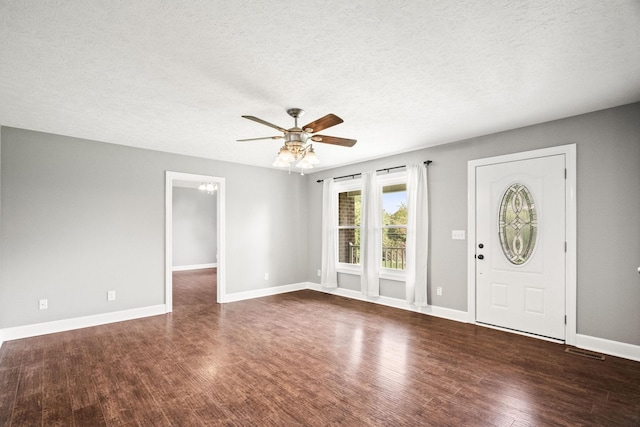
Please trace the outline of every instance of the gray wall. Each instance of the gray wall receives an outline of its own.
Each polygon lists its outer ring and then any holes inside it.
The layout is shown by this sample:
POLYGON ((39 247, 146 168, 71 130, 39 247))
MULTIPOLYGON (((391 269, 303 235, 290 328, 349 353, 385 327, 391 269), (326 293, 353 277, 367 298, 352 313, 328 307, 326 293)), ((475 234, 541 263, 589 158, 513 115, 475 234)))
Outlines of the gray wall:
POLYGON ((217 230, 216 221, 216 193, 212 194, 192 188, 188 188, 173 186, 173 203, 172 207, 173 219, 172 223, 173 233, 172 246, 173 266, 184 266, 217 263, 216 247, 217 230))
MULTIPOLYGON (((476 159, 572 143, 577 143, 578 263, 578 333, 611 340, 640 345, 640 278, 637 269, 640 265, 640 158, 640 103, 625 106, 458 142, 317 173, 309 175, 307 185, 310 219, 309 224, 320 224, 322 191, 318 179, 383 168, 424 160, 434 160, 428 168, 430 183, 431 257, 429 300, 433 305, 467 311, 466 241, 451 240, 451 229, 467 229, 467 161, 476 159), (435 287, 443 287, 443 296, 435 295, 435 287)), ((309 226, 309 261, 308 280, 318 282, 316 271, 321 265, 320 228, 309 226)), ((353 288, 354 280, 340 275, 345 287, 353 288)), ((388 285, 382 290, 389 296, 394 296, 388 285)))
MULTIPOLYGON (((320 268, 321 186, 316 179, 430 159, 435 162, 429 167, 431 212, 431 304, 466 311, 466 241, 451 240, 451 229, 466 229, 467 209, 467 160, 577 142, 578 184, 578 333, 640 346, 640 226, 640 104, 635 104, 421 150, 300 177, 279 171, 120 146, 12 128, 2 128, 0 158, 0 328, 10 327, 164 303, 164 176, 165 170, 226 177, 227 289, 231 293, 305 281, 317 282, 316 270, 320 268), (38 298, 49 298, 49 310, 38 311, 38 298), (108 303, 106 297, 107 290, 117 290, 118 300, 108 303), (434 288, 443 287, 443 297, 435 296, 434 288), (270 273, 270 281, 262 279, 265 272, 270 273)), ((402 283, 384 283, 383 294, 397 297, 402 283)))
POLYGON ((165 170, 224 177, 226 181, 226 258, 227 292, 232 293, 306 281, 306 247, 298 242, 306 242, 307 205, 303 177, 281 171, 158 152, 19 129, 3 127, 1 152, 0 299, 0 328, 4 328, 160 304, 164 303, 165 170), (49 299, 49 310, 38 311, 39 298, 49 299), (117 290, 117 301, 107 302, 107 290, 117 290), (264 272, 269 272, 270 280, 264 281, 264 272), (287 219, 284 233, 283 218, 287 219))

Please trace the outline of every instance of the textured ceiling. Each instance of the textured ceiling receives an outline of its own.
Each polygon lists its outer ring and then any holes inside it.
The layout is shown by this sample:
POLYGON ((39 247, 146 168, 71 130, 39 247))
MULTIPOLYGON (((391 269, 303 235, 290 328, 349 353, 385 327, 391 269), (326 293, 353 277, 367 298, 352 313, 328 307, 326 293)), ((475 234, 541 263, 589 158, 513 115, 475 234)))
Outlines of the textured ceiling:
POLYGON ((274 140, 237 143, 235 139, 277 135, 277 131, 239 117, 250 114, 287 128, 294 124, 284 110, 293 106, 306 109, 302 124, 331 112, 346 120, 322 134, 359 139, 354 149, 315 144, 322 168, 330 167, 580 114, 640 100, 640 0, 459 1, 443 0, 205 1, 76 1, 0 0, 0 124, 164 151, 270 167, 280 144, 274 140))

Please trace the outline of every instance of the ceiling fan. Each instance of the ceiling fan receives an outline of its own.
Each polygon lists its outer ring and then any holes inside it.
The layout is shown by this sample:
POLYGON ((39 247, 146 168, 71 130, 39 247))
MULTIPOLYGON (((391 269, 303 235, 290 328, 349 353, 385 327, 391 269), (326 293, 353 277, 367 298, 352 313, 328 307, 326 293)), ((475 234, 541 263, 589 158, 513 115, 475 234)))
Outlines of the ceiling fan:
POLYGON ((304 169, 313 167, 313 164, 320 163, 313 149, 311 142, 316 142, 348 147, 352 147, 358 141, 351 139, 315 134, 318 132, 344 122, 341 118, 333 114, 328 114, 302 127, 298 127, 298 118, 305 114, 304 110, 299 108, 291 108, 286 111, 290 116, 294 118, 294 127, 287 129, 273 124, 253 116, 243 115, 242 117, 276 129, 283 133, 283 135, 236 140, 240 142, 270 139, 275 140, 280 139, 284 139, 284 144, 279 151, 273 166, 284 166, 289 167, 293 161, 301 160, 295 165, 302 169, 302 174, 304 174, 304 169))

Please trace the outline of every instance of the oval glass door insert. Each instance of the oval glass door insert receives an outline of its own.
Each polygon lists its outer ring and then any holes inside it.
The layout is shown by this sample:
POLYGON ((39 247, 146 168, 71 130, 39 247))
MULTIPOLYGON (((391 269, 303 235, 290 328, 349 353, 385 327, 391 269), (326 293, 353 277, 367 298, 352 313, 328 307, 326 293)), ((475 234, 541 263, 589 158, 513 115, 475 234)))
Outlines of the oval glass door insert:
POLYGON ((503 252, 508 260, 515 265, 523 265, 531 256, 535 248, 537 237, 537 213, 532 193, 529 190, 525 185, 517 183, 508 187, 504 194, 500 203, 498 223, 499 236, 503 252))

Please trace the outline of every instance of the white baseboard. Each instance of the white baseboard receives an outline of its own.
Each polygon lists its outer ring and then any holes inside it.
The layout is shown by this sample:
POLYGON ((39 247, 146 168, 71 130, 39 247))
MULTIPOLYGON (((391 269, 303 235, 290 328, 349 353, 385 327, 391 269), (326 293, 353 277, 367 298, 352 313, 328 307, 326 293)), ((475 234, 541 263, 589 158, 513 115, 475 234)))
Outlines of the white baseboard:
POLYGON ((404 300, 382 296, 378 297, 369 297, 365 296, 359 291, 341 288, 324 288, 318 284, 309 282, 307 285, 308 289, 341 296, 362 301, 378 304, 401 309, 420 313, 466 323, 468 319, 467 312, 442 307, 434 306, 419 307, 414 305, 410 305, 404 300))
POLYGON ((285 293, 307 289, 307 282, 293 284, 248 291, 226 294, 223 303, 227 303, 257 298, 285 293))
MULTIPOLYGON (((295 284, 286 285, 250 291, 227 294, 224 303, 233 302, 290 292, 307 289, 341 296, 352 299, 378 304, 461 322, 468 323, 468 316, 467 312, 435 306, 419 307, 407 304, 404 300, 387 297, 365 297, 361 292, 342 288, 323 288, 320 284, 309 282, 303 282, 295 284)), ((22 326, 0 329, 0 347, 6 341, 106 324, 164 314, 167 307, 163 304, 152 306, 75 318, 22 326)), ((640 346, 631 344, 578 334, 576 338, 576 347, 596 352, 640 362, 640 346)))
POLYGON ((158 315, 166 313, 166 308, 164 304, 158 305, 119 311, 81 317, 21 326, 0 329, 0 345, 5 341, 13 340, 54 333, 107 324, 158 315))
MULTIPOLYGON (((466 311, 462 311, 435 306, 419 307, 413 306, 400 299, 385 297, 370 297, 364 296, 361 292, 342 288, 324 288, 318 284, 309 282, 307 287, 312 290, 341 296, 362 301, 369 302, 439 317, 464 323, 469 323, 468 314, 466 311)), ((609 355, 636 361, 640 361, 640 346, 583 335, 578 334, 576 347, 609 355)))
POLYGON ((578 334, 576 338, 576 347, 600 353, 632 360, 636 361, 640 361, 640 346, 636 345, 613 341, 595 337, 578 334))
POLYGON ((207 263, 205 264, 188 265, 178 266, 174 266, 172 267, 172 271, 185 271, 203 269, 213 268, 217 268, 217 263, 207 263))

